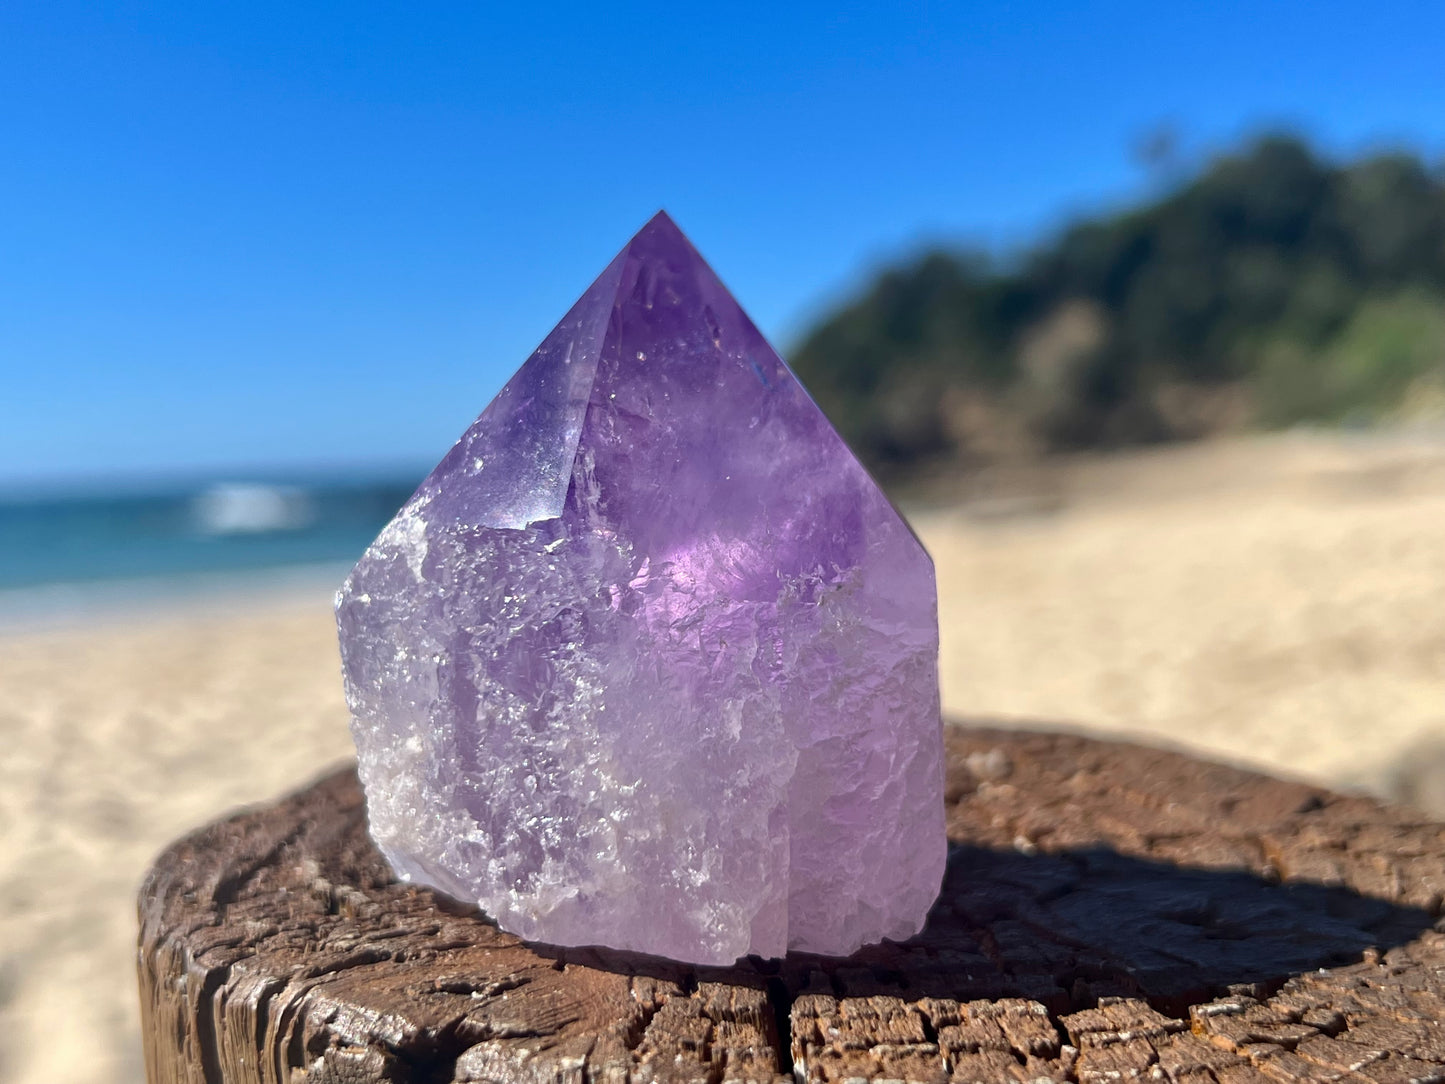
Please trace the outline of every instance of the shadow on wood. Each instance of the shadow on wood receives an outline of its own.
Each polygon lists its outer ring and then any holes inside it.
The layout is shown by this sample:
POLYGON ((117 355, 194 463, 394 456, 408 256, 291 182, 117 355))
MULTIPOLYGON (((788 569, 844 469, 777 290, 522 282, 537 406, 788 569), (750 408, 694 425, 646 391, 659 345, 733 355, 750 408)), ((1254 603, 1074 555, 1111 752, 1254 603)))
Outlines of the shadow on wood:
POLYGON ((1149 1072, 1166 1079, 1410 1079, 1445 1073, 1445 938, 1435 929, 1445 884, 1445 829, 1406 811, 1155 750, 1064 735, 958 729, 948 737, 950 864, 945 888, 924 932, 907 943, 872 946, 845 960, 802 955, 711 970, 610 950, 528 946, 497 930, 474 910, 394 882, 367 836, 355 775, 344 771, 277 805, 227 819, 177 844, 159 859, 142 893, 141 986, 150 1080, 293 1081, 363 1080, 656 1079, 890 1078, 922 1080, 1103 1079, 1149 1072))
POLYGON ((954 844, 944 888, 924 930, 909 942, 869 947, 846 959, 792 954, 784 961, 747 960, 735 968, 693 968, 655 957, 604 949, 531 946, 542 957, 630 975, 647 975, 694 987, 699 981, 758 984, 749 976, 782 977, 786 990, 810 989, 843 997, 950 998, 960 1000, 1023 998, 1040 1000, 1058 1013, 1094 1006, 1105 997, 1141 998, 1164 1013, 1187 1018, 1190 1006, 1229 993, 1268 995, 1294 975, 1349 964, 1411 942, 1435 924, 1433 912, 1362 895, 1343 887, 1265 879, 1243 871, 1192 869, 1136 858, 1103 848, 1033 855, 954 844))

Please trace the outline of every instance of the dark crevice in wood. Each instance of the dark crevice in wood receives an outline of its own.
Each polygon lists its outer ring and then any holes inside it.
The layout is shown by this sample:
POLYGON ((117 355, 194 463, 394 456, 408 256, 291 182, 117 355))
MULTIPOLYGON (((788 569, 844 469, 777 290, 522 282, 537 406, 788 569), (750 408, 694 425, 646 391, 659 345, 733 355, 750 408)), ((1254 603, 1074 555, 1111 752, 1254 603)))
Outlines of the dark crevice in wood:
POLYGON ((458 1059, 468 1050, 488 1037, 462 1018, 435 1032, 427 1033, 424 1043, 400 1046, 388 1045, 388 1051, 409 1067, 408 1079, 442 1082, 453 1080, 458 1059))
POLYGON ((937 1044, 938 1040, 938 1035, 937 1028, 929 1015, 919 1010, 918 1015, 926 1042, 937 1044))
POLYGON ((777 1039, 777 1053, 779 1072, 791 1076, 794 1070, 792 1051, 792 1029, 791 1018, 793 998, 781 976, 774 975, 766 980, 766 987, 769 1005, 772 1010, 777 1039))
POLYGON ((625 1046, 628 1051, 634 1053, 639 1050, 645 1040, 648 1029, 665 1002, 660 999, 643 1001, 638 995, 636 986, 631 984, 632 995, 637 1005, 636 1014, 629 1022, 623 1040, 625 1046))
POLYGON ((216 1029, 217 1003, 221 996, 221 992, 230 975, 230 966, 207 970, 196 1000, 194 1015, 196 1026, 196 1042, 200 1055, 203 1077, 207 1084, 226 1084, 219 1053, 216 1029))
POLYGON ((272 1041, 284 1056, 277 1059, 277 1079, 284 1079, 282 1073, 293 1068, 300 1069, 306 1065, 304 1032, 299 1025, 303 1019, 300 1013, 302 998, 294 993, 287 999, 277 1020, 276 1039, 272 1041))
POLYGON ((280 979, 271 979, 264 983, 261 988, 255 1004, 255 1024, 253 1030, 254 1039, 257 1051, 265 1051, 272 1004, 277 996, 286 986, 280 979))

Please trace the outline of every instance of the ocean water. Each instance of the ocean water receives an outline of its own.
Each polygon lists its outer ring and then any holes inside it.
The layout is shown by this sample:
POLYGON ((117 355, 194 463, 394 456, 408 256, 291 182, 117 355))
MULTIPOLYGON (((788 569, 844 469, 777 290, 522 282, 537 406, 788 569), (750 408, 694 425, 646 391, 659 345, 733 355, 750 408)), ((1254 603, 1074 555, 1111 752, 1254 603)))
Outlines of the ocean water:
POLYGON ((338 582, 421 480, 419 474, 366 478, 217 479, 148 488, 0 495, 0 625, 95 609, 120 609, 185 598, 211 599, 259 590, 338 582))

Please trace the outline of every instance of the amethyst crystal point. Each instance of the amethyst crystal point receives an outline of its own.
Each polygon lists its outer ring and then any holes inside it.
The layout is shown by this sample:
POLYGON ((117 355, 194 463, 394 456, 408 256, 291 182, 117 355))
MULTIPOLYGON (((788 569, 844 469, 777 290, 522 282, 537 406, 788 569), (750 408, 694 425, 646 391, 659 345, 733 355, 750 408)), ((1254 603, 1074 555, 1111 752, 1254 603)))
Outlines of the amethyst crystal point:
POLYGON ((935 583, 928 556, 793 376, 670 219, 659 213, 625 248, 451 450, 356 565, 336 601, 345 677, 373 835, 398 874, 478 904, 518 936, 558 944, 599 944, 713 964, 796 949, 832 955, 917 932, 939 888, 945 859, 935 583))

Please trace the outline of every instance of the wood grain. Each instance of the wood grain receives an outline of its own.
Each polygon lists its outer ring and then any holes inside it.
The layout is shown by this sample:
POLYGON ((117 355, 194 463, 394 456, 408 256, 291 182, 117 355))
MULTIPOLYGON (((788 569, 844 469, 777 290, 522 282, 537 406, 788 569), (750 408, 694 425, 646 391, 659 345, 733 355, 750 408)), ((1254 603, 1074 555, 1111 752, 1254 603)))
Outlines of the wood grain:
POLYGON ((801 956, 708 970, 613 951, 525 945, 491 926, 476 910, 395 882, 366 834, 361 791, 348 769, 274 805, 238 814, 176 843, 158 859, 141 890, 139 964, 147 1071, 152 1084, 177 1082, 714 1081, 832 1080, 1001 1081, 1445 1081, 1445 935, 1436 929, 1445 892, 1445 828, 1404 810, 1163 752, 1069 735, 952 728, 947 741, 950 873, 925 931, 908 943, 873 946, 846 960, 801 956))

